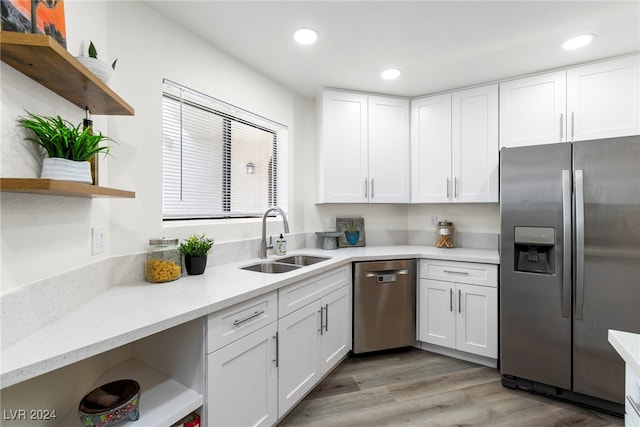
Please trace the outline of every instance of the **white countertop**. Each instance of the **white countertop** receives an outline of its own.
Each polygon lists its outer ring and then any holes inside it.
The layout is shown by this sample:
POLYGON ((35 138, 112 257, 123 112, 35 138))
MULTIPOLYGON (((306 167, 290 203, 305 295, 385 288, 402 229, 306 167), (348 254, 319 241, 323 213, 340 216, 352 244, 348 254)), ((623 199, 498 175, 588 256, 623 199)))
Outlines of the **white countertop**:
POLYGON ((608 335, 608 341, 620 355, 628 366, 640 377, 640 334, 614 330, 609 330, 608 335))
POLYGON ((499 264, 498 250, 467 249, 463 248, 443 249, 427 246, 379 246, 332 250, 310 249, 292 251, 288 255, 300 253, 331 257, 331 259, 287 273, 267 274, 247 271, 237 268, 261 261, 257 258, 208 268, 201 276, 185 276, 176 281, 158 284, 151 284, 143 281, 127 286, 115 286, 1 352, 0 386, 4 388, 132 342, 178 325, 337 267, 356 261, 420 258, 499 264))

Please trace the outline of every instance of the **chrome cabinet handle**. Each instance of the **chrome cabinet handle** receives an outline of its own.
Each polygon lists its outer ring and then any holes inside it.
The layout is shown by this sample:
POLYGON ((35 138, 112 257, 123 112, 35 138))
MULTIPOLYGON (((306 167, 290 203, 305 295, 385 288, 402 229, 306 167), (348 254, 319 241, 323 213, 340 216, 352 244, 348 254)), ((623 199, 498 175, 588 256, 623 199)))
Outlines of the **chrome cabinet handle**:
POLYGON ((461 290, 458 290, 458 313, 462 313, 461 308, 462 310, 461 303, 461 290))
POLYGON ((442 270, 446 273, 451 274, 468 275, 469 275, 469 272, 460 271, 448 270, 442 270))
POLYGON ((250 315, 242 319, 236 320, 233 323, 234 326, 237 326, 243 323, 261 315, 265 313, 265 310, 260 310, 262 311, 257 311, 250 315))
POLYGON ((564 125, 563 127, 564 121, 564 113, 561 113, 560 116, 560 142, 562 142, 564 137, 564 125))
POLYGON ((454 180, 454 198, 458 198, 459 194, 459 182, 458 177, 455 177, 454 180))
POLYGON ((275 367, 278 368, 279 366, 279 335, 277 331, 276 331, 274 336, 273 337, 275 340, 276 352, 274 361, 275 363, 275 367))
POLYGON ((372 177, 370 181, 371 183, 371 199, 374 199, 375 198, 374 191, 374 180, 372 177))
POLYGON ((454 289, 450 288, 450 312, 453 312, 453 290, 454 289))
POLYGON ((328 304, 325 304, 325 332, 328 332, 328 304))
POLYGON ((576 261, 575 287, 576 291, 575 298, 575 317, 578 321, 583 319, 584 303, 584 252, 585 248, 584 239, 584 197, 583 170, 575 170, 575 204, 576 220, 575 229, 576 261))
POLYGON ((447 191, 446 196, 448 200, 450 197, 450 179, 451 178, 447 177, 446 190, 447 191))
POLYGON ((563 272, 562 281, 561 304, 561 313, 562 317, 569 318, 571 309, 571 262, 572 244, 571 239, 572 233, 571 224, 572 206, 571 179, 569 170, 562 170, 562 207, 563 229, 563 272))
POLYGON ((571 141, 575 140, 574 139, 575 123, 574 113, 572 110, 571 115, 571 141))
POLYGON ((317 330, 319 331, 321 335, 323 335, 324 313, 324 308, 322 307, 321 306, 319 311, 320 315, 320 328, 317 330))
POLYGON ((368 200, 368 180, 366 179, 364 179, 364 198, 368 200))

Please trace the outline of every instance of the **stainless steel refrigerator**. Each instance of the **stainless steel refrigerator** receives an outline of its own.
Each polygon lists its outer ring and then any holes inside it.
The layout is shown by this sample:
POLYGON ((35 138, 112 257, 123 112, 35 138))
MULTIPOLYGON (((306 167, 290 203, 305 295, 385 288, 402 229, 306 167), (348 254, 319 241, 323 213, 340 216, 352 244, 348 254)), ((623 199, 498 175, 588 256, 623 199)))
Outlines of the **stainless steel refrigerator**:
POLYGON ((553 396, 619 414, 624 413, 624 363, 608 342, 608 329, 640 333, 640 136, 596 140, 502 149, 500 155, 500 204, 501 226, 500 251, 500 365, 503 385, 553 396))

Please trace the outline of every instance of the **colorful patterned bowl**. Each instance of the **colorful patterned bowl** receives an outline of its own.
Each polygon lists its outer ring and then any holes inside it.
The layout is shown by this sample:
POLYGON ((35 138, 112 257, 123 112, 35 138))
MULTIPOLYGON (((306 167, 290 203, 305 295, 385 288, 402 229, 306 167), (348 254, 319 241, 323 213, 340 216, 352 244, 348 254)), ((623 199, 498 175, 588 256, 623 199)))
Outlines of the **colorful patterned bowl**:
POLYGON ((125 419, 135 421, 139 419, 139 411, 138 407, 140 395, 140 386, 138 382, 134 380, 127 379, 125 380, 120 380, 105 384, 93 390, 82 399, 79 405, 78 414, 83 425, 89 427, 100 427, 115 423, 125 419))

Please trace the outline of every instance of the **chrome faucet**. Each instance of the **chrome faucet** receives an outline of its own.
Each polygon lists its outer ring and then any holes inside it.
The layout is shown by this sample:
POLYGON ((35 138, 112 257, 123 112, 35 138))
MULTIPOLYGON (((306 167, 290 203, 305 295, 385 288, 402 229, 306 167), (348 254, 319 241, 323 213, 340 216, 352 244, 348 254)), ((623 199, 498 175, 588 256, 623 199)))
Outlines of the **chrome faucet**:
POLYGON ((264 212, 262 220, 262 231, 261 242, 260 259, 267 259, 267 249, 271 249, 273 246, 267 244, 266 237, 266 219, 269 212, 274 211, 279 212, 283 219, 284 233, 289 233, 289 227, 287 218, 285 212, 280 208, 276 206, 269 208, 264 212))

